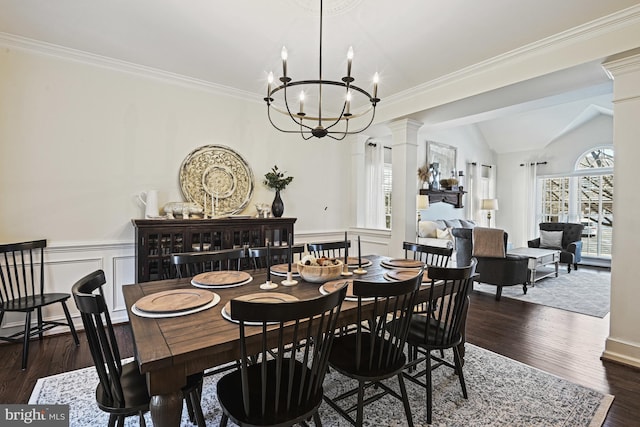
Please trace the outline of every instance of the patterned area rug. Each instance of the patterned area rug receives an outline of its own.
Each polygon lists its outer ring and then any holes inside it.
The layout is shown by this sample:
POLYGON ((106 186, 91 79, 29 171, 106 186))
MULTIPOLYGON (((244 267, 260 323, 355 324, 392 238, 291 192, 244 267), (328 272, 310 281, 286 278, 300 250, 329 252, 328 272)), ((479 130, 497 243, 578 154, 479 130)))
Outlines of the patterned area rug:
MULTIPOLYGON (((546 427, 601 426, 614 397, 580 386, 539 370, 467 343, 467 352, 464 372, 468 390, 469 399, 463 399, 458 379, 451 369, 443 367, 434 370, 434 399, 433 426, 542 426, 546 427)), ((106 426, 108 417, 97 408, 94 398, 97 375, 92 367, 39 379, 30 398, 29 404, 70 404, 70 426, 106 426)), ((402 404, 392 396, 387 396, 365 408, 365 426, 405 426, 406 421, 402 404)), ((215 389, 217 376, 205 377, 202 405, 208 425, 219 425, 221 416, 215 389)), ((415 426, 427 426, 425 410, 426 403, 425 389, 406 381, 415 426)), ((334 396, 355 384, 333 371, 325 378, 325 394, 334 396)), ((320 415, 324 426, 346 426, 350 425, 325 403, 320 406, 320 415)), ((138 425, 135 417, 127 420, 126 426, 138 425)), ((183 426, 191 425, 186 418, 186 409, 183 409, 183 426)), ((395 388, 398 382, 394 380, 387 383, 395 388)), ((151 425, 148 413, 146 425, 151 425)))
MULTIPOLYGON (((611 275, 608 270, 588 269, 582 268, 569 274, 562 267, 557 278, 553 276, 537 281, 533 287, 528 287, 527 295, 523 294, 522 286, 515 286, 503 287, 502 296, 552 307, 602 318, 610 311, 610 297, 611 275)), ((474 283, 474 290, 495 295, 496 291, 496 286, 479 283, 474 283)))

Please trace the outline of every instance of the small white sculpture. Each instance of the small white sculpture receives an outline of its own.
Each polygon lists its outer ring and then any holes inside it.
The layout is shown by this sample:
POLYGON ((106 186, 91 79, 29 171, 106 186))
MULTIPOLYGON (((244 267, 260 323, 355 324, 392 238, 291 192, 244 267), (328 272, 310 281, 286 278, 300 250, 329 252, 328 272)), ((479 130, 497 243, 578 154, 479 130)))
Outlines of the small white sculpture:
POLYGON ((183 219, 188 219, 191 215, 195 214, 199 214, 203 213, 203 208, 196 203, 190 202, 171 202, 164 205, 163 210, 166 214, 168 219, 173 219, 176 217, 173 215, 181 215, 183 219))

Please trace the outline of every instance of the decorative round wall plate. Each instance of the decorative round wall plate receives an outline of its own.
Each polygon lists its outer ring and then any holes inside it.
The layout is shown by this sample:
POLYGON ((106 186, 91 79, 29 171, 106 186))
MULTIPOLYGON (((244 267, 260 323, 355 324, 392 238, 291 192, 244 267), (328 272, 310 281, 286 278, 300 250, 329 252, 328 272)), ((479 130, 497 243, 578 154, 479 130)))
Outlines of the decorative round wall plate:
POLYGON ((217 217, 235 214, 242 211, 249 203, 254 189, 253 174, 249 165, 240 154, 228 147, 221 145, 208 145, 197 148, 186 157, 181 166, 179 177, 182 194, 187 201, 196 203, 202 207, 207 215, 217 217))

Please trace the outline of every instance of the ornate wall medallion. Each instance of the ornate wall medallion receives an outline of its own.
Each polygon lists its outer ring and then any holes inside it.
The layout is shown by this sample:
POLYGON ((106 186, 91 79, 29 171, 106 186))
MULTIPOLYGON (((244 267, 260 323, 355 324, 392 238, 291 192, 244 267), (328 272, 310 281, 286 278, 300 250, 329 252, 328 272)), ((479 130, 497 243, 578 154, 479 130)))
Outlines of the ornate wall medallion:
POLYGON ((254 187, 252 170, 244 158, 238 153, 228 147, 220 145, 207 145, 196 149, 187 156, 181 165, 179 177, 182 194, 187 201, 196 203, 204 208, 207 215, 221 216, 232 215, 242 211, 250 201, 254 187))

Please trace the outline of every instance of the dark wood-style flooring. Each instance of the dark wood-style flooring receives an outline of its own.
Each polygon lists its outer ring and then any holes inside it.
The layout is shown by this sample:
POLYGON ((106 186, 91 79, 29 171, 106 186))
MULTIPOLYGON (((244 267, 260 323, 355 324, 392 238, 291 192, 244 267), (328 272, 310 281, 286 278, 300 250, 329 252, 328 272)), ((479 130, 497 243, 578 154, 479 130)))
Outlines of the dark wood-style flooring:
MULTIPOLYGON (((600 360, 608 330, 608 316, 602 319, 506 298, 498 302, 492 296, 473 292, 467 326, 467 340, 471 343, 604 393, 614 394, 615 399, 603 426, 609 427, 618 426, 640 426, 640 370, 600 360)), ((14 344, 0 345, 0 403, 27 403, 37 378, 93 365, 85 337, 81 334, 81 345, 77 349, 68 333, 45 338, 42 342, 32 340, 28 370, 20 371, 21 346, 14 344)), ((122 357, 132 356, 131 338, 126 325, 116 326, 122 357)))

